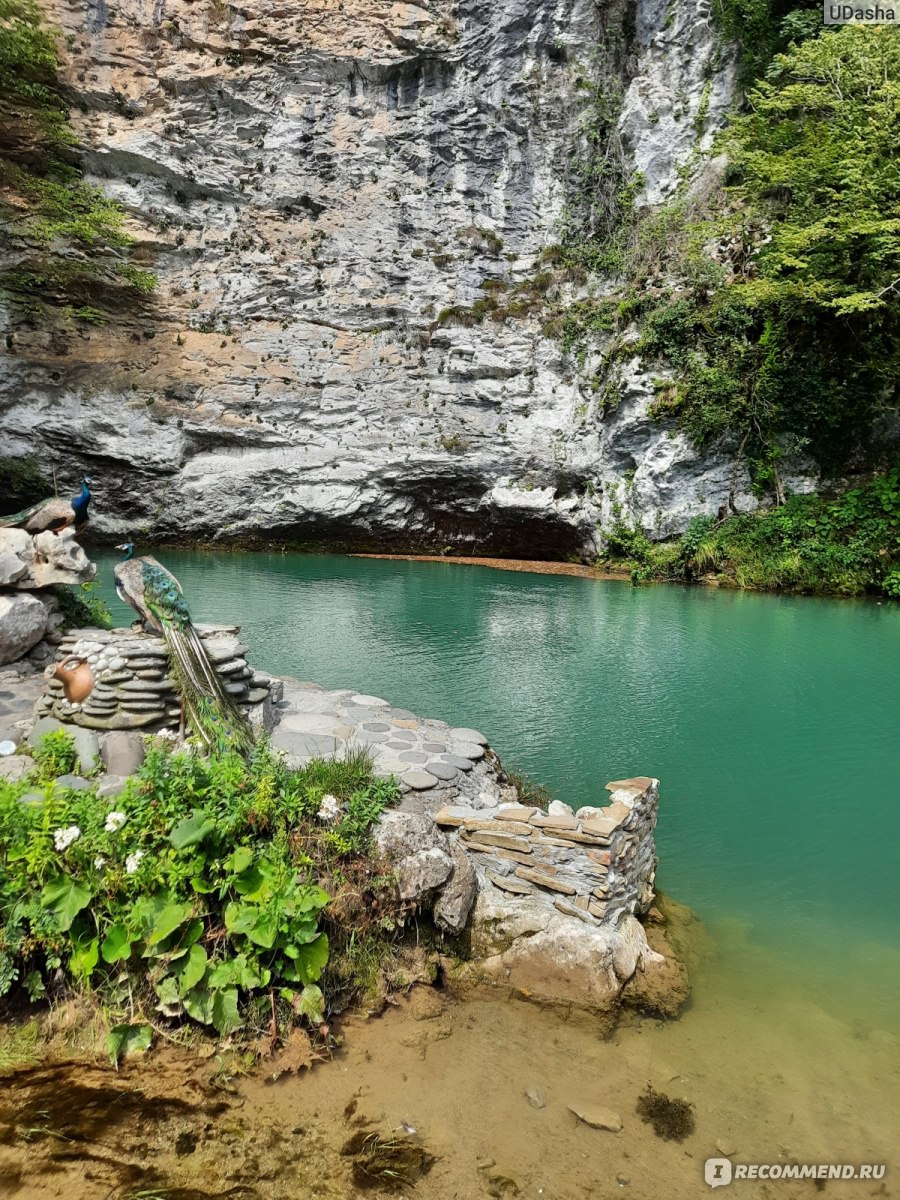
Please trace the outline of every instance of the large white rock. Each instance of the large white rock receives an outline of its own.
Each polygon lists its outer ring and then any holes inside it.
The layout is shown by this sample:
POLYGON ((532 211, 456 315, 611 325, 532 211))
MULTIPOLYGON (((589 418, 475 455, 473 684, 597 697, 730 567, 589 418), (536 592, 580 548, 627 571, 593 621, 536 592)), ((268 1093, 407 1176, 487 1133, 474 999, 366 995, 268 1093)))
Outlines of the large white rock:
POLYGON ((22 657, 39 642, 47 628, 49 612, 39 599, 27 593, 0 594, 0 665, 12 662, 22 657))
POLYGON ((624 986, 644 960, 653 961, 659 957, 648 945, 642 924, 630 914, 625 914, 612 926, 593 926, 558 913, 538 898, 518 897, 511 900, 494 888, 485 888, 478 895, 471 921, 472 949, 476 959, 473 974, 549 1003, 571 1003, 579 1007, 607 1011, 616 1006, 624 986))
MULTIPOLYGON (((599 353, 582 364, 543 332, 543 312, 466 327, 436 323, 441 310, 482 299, 485 279, 514 287, 536 277, 541 251, 556 241, 587 132, 596 122, 595 95, 625 90, 619 130, 631 165, 645 174, 647 204, 671 195, 682 167, 705 154, 735 91, 733 57, 720 51, 706 0, 641 0, 611 7, 588 0, 492 0, 412 6, 346 0, 339 21, 311 21, 304 0, 273 6, 252 0, 238 12, 177 0, 155 7, 131 0, 102 9, 86 39, 78 7, 48 0, 48 17, 62 32, 63 67, 85 165, 138 223, 142 251, 159 277, 155 320, 134 308, 52 352, 44 336, 15 333, 15 351, 0 362, 4 454, 32 454, 49 466, 65 443, 70 461, 103 469, 103 496, 91 520, 106 533, 143 529, 186 537, 271 537, 341 544, 592 555, 617 504, 653 534, 679 533, 697 513, 715 513, 729 491, 731 453, 697 455, 687 441, 649 415, 656 366, 635 367, 612 405, 596 389, 599 353), (240 43, 244 67, 226 50, 240 43)), ((756 505, 743 474, 737 479, 741 507, 756 505)))
POLYGON ((59 534, 47 530, 34 536, 20 529, 0 528, 0 587, 35 590, 59 584, 79 584, 93 580, 97 568, 88 558, 78 541, 74 529, 64 529, 59 534))

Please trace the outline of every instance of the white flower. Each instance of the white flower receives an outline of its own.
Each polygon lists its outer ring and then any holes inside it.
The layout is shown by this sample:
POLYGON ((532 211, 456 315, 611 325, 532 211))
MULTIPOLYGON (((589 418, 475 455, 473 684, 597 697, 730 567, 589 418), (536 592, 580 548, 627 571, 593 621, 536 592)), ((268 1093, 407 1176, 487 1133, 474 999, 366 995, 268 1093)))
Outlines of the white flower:
POLYGON ((75 841, 80 837, 81 833, 79 826, 74 825, 64 829, 61 828, 54 831, 54 844, 57 851, 64 851, 75 841))
POLYGON ((133 874, 137 869, 140 862, 144 855, 143 851, 138 850, 127 856, 125 863, 125 869, 128 874, 133 874))
POLYGON ((121 828, 127 820, 127 814, 116 811, 110 811, 107 815, 104 827, 105 832, 114 832, 121 828))
POLYGON ((97 856, 94 861, 94 865, 96 869, 100 870, 104 868, 106 864, 106 859, 101 856, 97 856))
POLYGON ((341 813, 341 807, 340 803, 336 797, 330 794, 327 794, 323 796, 317 815, 318 819, 324 823, 332 823, 337 820, 341 813))

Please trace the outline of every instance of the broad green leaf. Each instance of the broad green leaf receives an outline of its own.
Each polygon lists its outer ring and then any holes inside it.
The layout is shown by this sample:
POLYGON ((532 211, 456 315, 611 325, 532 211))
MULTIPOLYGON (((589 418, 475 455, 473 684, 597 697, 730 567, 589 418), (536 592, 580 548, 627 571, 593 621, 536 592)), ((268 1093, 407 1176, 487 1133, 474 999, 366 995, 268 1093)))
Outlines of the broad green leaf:
POLYGON ((258 866, 252 865, 232 880, 233 888, 240 894, 256 900, 261 899, 267 892, 269 882, 258 866))
POLYGON ((181 998, 186 1012, 195 1020, 203 1024, 211 1024, 213 1013, 213 995, 205 985, 201 985, 184 994, 181 998))
POLYGON ((251 905, 232 902, 226 906, 224 917, 226 928, 229 932, 242 934, 259 946, 269 949, 273 947, 278 933, 277 919, 274 914, 251 905))
POLYGON ((133 947, 133 943, 124 925, 116 924, 109 928, 101 946, 100 951, 104 961, 108 963, 112 963, 129 958, 133 947))
POLYGON ((294 901, 291 906, 292 910, 297 913, 302 913, 320 909, 327 905, 331 898, 328 893, 318 886, 311 885, 300 888, 294 901))
POLYGON ((41 893, 41 904, 56 916, 59 929, 65 931, 69 929, 77 914, 89 904, 92 898, 92 891, 83 884, 68 876, 63 875, 57 877, 46 884, 41 893))
POLYGON ((218 961, 211 970, 207 982, 208 986, 212 989, 219 989, 231 986, 236 983, 236 966, 234 958, 218 961))
POLYGON ((69 960, 69 968, 73 976, 80 981, 88 982, 98 961, 99 955, 99 937, 94 937, 89 940, 75 944, 69 960))
POLYGON ((239 875, 245 871, 252 863, 254 858, 254 851, 249 847, 243 846, 237 848, 226 862, 225 866, 233 875, 239 875))
POLYGON ((120 1024, 113 1027, 110 1031, 107 1038, 107 1046, 112 1062, 116 1065, 122 1056, 131 1053, 144 1053, 149 1047, 152 1040, 152 1028, 147 1025, 120 1024))
POLYGON ((171 935, 188 917, 191 911, 191 904, 167 903, 155 916, 146 937, 147 945, 155 945, 171 935))
POLYGON ((156 993, 162 1005, 166 1007, 172 1007, 177 1006, 181 1003, 181 998, 177 980, 171 975, 165 975, 156 986, 156 993))
POLYGON ((299 1015, 306 1017, 313 1025, 320 1025, 324 1020, 324 997, 320 988, 315 984, 309 984, 303 988, 296 1003, 295 1008, 299 1015))
POLYGON ((290 924, 289 935, 293 942, 300 945, 309 943, 315 940, 319 933, 318 919, 314 916, 304 920, 294 921, 290 924))
POLYGON ((175 826, 169 835, 169 840, 175 849, 181 850, 198 844, 215 829, 215 821, 201 810, 194 810, 190 817, 185 818, 175 826))
POLYGON ((270 949, 274 946, 278 932, 277 917, 273 914, 265 912, 260 912, 252 926, 247 932, 249 940, 266 949, 270 949))
POLYGON ((208 960, 206 951, 202 946, 194 944, 189 950, 186 961, 178 977, 179 994, 183 996, 187 992, 194 988, 202 979, 207 967, 208 960))
POLYGON ((236 987, 214 992, 212 1022, 218 1033, 224 1035, 232 1032, 240 1026, 241 1022, 238 1010, 238 993, 236 987))
POLYGON ((294 964, 299 981, 308 984, 316 982, 320 977, 328 960, 329 950, 327 934, 322 933, 312 942, 302 947, 294 964))

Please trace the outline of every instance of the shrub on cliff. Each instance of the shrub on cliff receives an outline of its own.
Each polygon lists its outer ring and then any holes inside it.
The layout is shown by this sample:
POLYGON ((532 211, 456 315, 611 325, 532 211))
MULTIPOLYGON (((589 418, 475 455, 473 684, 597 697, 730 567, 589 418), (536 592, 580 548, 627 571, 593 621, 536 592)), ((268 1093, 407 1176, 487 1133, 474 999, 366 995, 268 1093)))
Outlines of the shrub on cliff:
POLYGON ((778 460, 786 444, 806 450, 828 469, 839 469, 864 445, 872 449, 872 424, 885 413, 897 414, 900 373, 900 189, 898 110, 900 99, 900 43, 891 30, 876 26, 848 26, 824 32, 780 54, 749 96, 749 112, 734 119, 721 143, 730 160, 733 181, 724 194, 726 213, 702 223, 694 233, 717 238, 726 271, 716 287, 680 278, 678 258, 668 262, 677 289, 644 306, 642 353, 666 361, 673 377, 661 388, 657 411, 672 413, 702 447, 723 436, 733 436, 745 455, 763 471, 781 500, 778 460))
POLYGON ((657 579, 694 579, 711 573, 730 585, 751 589, 781 589, 800 592, 858 595, 870 591, 900 599, 900 466, 832 500, 813 495, 793 495, 773 511, 735 515, 721 522, 712 517, 697 517, 681 539, 673 543, 652 543, 642 531, 631 528, 620 515, 608 535, 609 560, 629 565, 635 584, 657 579))
POLYGON ((395 784, 372 778, 369 760, 362 755, 342 762, 316 762, 292 772, 263 745, 247 762, 238 753, 212 757, 164 748, 151 749, 140 771, 113 802, 50 782, 36 799, 33 781, 15 785, 0 783, 0 996, 19 980, 33 1000, 56 988, 61 975, 72 985, 97 992, 117 1019, 113 1052, 149 1039, 151 1026, 162 1018, 189 1018, 226 1036, 245 1024, 258 1030, 295 1018, 321 1023, 327 1003, 319 984, 329 956, 329 938, 322 925, 331 896, 322 883, 340 888, 344 870, 366 850, 371 822, 397 795, 395 784))
POLYGON ((68 105, 57 77, 58 61, 55 40, 34 0, 0 0, 0 209, 3 219, 5 249, 11 264, 0 277, 2 289, 20 312, 35 317, 51 305, 89 322, 103 319, 103 309, 127 293, 133 299, 154 289, 154 276, 129 264, 124 254, 131 242, 123 230, 123 210, 98 189, 85 184, 74 158, 75 139, 68 122, 68 105))

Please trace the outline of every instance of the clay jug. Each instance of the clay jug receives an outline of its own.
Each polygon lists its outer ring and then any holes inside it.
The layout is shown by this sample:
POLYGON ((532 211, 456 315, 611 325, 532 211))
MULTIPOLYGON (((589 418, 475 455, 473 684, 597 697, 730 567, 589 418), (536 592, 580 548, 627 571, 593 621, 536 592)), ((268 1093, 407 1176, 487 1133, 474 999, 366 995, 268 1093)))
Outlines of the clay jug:
POLYGON ((70 656, 58 664, 53 673, 53 677, 61 682, 67 700, 72 703, 80 703, 89 695, 94 686, 94 676, 90 665, 85 659, 78 656, 70 656))

